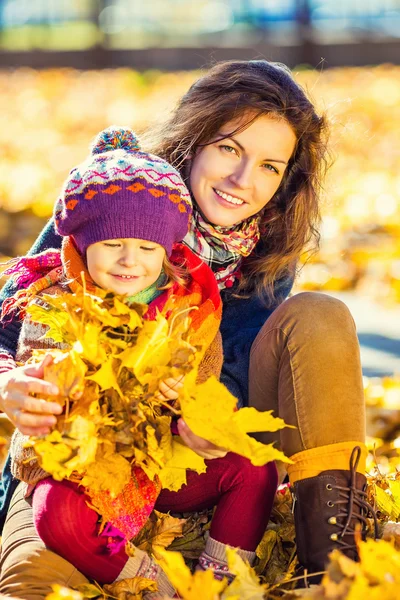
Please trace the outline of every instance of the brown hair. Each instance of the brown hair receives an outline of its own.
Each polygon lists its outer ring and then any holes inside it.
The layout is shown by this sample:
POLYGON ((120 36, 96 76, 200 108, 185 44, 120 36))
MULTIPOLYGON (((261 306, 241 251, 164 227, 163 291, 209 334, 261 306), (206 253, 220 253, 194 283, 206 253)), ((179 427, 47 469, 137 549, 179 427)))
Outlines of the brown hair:
POLYGON ((279 295, 279 282, 294 272, 295 266, 305 246, 318 247, 319 241, 318 225, 320 220, 319 199, 321 183, 326 167, 327 122, 325 116, 319 116, 304 91, 294 80, 288 68, 284 65, 263 60, 249 61, 230 61, 218 63, 205 75, 195 82, 181 100, 169 120, 148 136, 150 150, 161 156, 180 170, 187 184, 190 176, 191 160, 198 148, 211 142, 222 126, 245 115, 249 114, 249 122, 241 126, 241 130, 263 114, 285 119, 295 132, 297 143, 279 188, 273 197, 260 212, 262 238, 253 253, 243 261, 242 274, 237 292, 247 296, 254 290, 265 298, 268 305, 284 300, 279 295))

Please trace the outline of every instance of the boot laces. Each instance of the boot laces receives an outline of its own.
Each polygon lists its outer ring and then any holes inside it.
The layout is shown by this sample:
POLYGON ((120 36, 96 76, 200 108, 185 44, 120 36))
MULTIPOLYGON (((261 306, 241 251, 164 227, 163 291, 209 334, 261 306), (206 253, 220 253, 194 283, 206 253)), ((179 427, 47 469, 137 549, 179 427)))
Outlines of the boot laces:
POLYGON ((344 540, 344 536, 351 536, 352 541, 356 532, 356 524, 361 522, 361 535, 364 537, 368 528, 368 523, 367 518, 372 517, 374 524, 374 537, 378 538, 378 521, 374 509, 367 501, 367 492, 356 488, 356 482, 357 468, 361 455, 361 448, 357 445, 353 450, 350 459, 350 487, 345 487, 332 484, 332 488, 339 491, 339 499, 335 503, 339 509, 337 516, 338 522, 336 523, 341 529, 338 535, 337 543, 344 549, 356 549, 356 542, 350 544, 344 540))

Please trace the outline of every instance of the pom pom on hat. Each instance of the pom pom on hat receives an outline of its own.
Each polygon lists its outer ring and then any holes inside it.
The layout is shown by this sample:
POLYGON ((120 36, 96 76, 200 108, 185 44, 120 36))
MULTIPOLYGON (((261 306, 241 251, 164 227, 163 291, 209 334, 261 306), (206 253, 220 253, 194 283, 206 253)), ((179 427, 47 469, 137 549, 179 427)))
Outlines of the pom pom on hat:
POLYGON ((91 154, 94 155, 104 153, 110 151, 121 149, 127 152, 135 152, 140 151, 140 145, 137 137, 131 128, 112 126, 100 132, 96 137, 91 146, 91 154))

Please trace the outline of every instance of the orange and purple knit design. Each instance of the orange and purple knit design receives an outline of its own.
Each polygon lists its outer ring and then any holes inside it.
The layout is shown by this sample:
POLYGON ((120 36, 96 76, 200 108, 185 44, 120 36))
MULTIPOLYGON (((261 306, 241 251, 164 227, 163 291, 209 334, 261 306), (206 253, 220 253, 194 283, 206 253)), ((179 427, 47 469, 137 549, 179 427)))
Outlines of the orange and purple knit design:
POLYGON ((56 204, 54 212, 56 231, 63 236, 72 236, 83 257, 89 245, 109 239, 137 238, 158 243, 166 249, 167 255, 171 253, 173 244, 182 240, 186 235, 192 211, 192 205, 190 195, 178 171, 161 158, 140 150, 138 141, 133 131, 127 128, 117 127, 110 127, 99 134, 93 144, 90 156, 81 164, 71 170, 56 204))

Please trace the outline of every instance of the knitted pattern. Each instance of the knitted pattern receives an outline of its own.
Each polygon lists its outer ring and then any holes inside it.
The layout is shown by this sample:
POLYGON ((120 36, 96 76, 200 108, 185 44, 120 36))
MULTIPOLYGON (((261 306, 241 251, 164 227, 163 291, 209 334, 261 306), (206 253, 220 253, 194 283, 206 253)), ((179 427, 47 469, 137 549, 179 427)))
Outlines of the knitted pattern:
POLYGON ((169 256, 174 242, 180 242, 186 235, 192 210, 192 205, 190 195, 178 171, 162 159, 154 155, 140 151, 135 134, 130 129, 112 127, 100 133, 92 148, 92 153, 85 161, 70 172, 54 210, 56 231, 63 236, 72 236, 80 252, 83 256, 88 246, 97 242, 109 239, 136 238, 155 242, 163 246, 169 256))
MULTIPOLYGON (((210 537, 209 537, 206 542, 205 548, 199 558, 198 567, 196 568, 203 570, 212 570, 214 574, 215 579, 220 580, 227 578, 230 583, 235 577, 229 570, 226 552, 228 546, 210 537)), ((252 551, 248 551, 238 548, 236 548, 237 554, 251 566, 255 559, 256 553, 252 551)))

